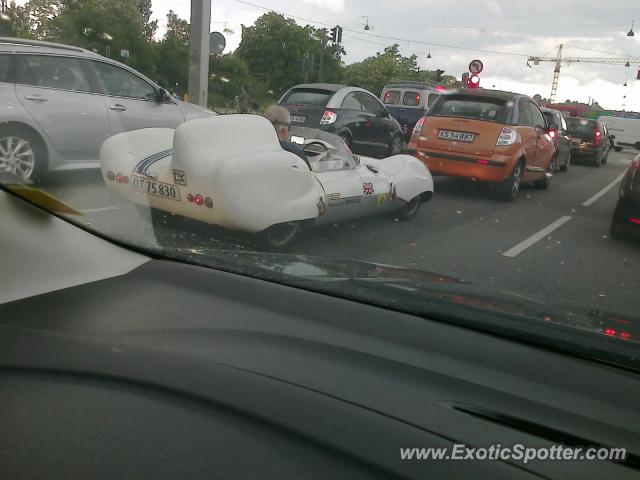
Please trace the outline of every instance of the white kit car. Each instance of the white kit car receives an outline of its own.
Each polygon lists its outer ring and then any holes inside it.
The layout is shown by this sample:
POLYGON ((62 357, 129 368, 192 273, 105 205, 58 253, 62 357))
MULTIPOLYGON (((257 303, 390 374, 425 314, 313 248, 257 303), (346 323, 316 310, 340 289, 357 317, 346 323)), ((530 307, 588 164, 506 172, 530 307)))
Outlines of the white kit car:
POLYGON ((137 204, 149 207, 153 210, 186 217, 228 229, 263 234, 272 247, 283 247, 289 244, 302 226, 332 223, 347 219, 397 210, 399 218, 408 219, 415 216, 423 202, 432 198, 434 189, 432 177, 423 163, 409 155, 396 155, 379 161, 353 155, 339 137, 318 130, 300 129, 292 132, 292 140, 300 143, 310 160, 311 170, 300 157, 283 149, 270 122, 262 117, 253 115, 226 115, 193 120, 180 125, 177 129, 155 128, 132 131, 115 135, 104 142, 100 154, 102 176, 108 187, 137 204))

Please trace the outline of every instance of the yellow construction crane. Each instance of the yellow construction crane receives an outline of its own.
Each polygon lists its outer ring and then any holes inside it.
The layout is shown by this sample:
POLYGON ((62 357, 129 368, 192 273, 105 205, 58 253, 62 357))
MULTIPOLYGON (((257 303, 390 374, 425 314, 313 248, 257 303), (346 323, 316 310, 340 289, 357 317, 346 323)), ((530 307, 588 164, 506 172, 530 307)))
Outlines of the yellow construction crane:
POLYGON ((640 64, 640 58, 636 57, 616 58, 594 57, 562 57, 563 44, 560 44, 557 55, 556 57, 529 57, 528 62, 533 62, 534 65, 539 65, 540 62, 555 62, 555 66, 550 98, 550 102, 554 102, 557 91, 558 81, 562 62, 569 63, 592 63, 601 64, 624 65, 629 67, 631 63, 640 64))

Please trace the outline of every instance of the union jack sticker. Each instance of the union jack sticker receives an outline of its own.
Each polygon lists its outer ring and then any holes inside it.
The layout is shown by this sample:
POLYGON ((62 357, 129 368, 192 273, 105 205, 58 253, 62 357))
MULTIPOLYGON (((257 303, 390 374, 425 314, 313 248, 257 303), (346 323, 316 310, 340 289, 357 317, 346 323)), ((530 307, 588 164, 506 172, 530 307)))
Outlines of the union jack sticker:
POLYGON ((363 183, 363 191, 364 195, 371 195, 375 193, 374 188, 372 183, 363 183))

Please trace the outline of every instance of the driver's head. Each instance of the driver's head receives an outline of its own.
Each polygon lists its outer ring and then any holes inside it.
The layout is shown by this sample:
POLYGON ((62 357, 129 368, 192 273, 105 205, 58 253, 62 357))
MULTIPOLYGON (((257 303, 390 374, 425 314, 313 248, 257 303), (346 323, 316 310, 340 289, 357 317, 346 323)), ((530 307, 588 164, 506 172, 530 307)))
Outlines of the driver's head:
POLYGON ((289 111, 285 108, 277 104, 273 104, 266 109, 263 116, 268 119, 274 126, 276 130, 279 141, 290 141, 289 130, 291 119, 289 111))

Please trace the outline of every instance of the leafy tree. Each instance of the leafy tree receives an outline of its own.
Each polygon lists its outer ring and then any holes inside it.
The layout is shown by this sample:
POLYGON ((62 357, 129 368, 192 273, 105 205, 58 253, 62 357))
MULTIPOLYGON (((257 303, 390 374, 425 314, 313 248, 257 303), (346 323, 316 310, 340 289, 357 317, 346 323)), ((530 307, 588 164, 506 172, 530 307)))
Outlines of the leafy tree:
POLYGON ((83 47, 105 55, 110 51, 112 56, 118 56, 121 50, 128 50, 131 58, 124 60, 131 66, 150 76, 156 76, 156 63, 154 46, 147 40, 145 33, 150 27, 144 23, 142 15, 133 0, 66 0, 58 15, 51 20, 49 34, 47 39, 83 47))
MULTIPOLYGON (((378 52, 375 56, 369 57, 361 62, 348 65, 345 69, 344 78, 345 83, 367 89, 373 93, 380 94, 383 88, 390 80, 395 79, 422 81, 436 81, 436 71, 418 71, 417 56, 403 57, 399 52, 399 46, 395 44, 385 48, 383 53, 378 52)), ((456 78, 451 76, 445 76, 438 82, 449 89, 460 85, 456 78)))
POLYGON ((186 20, 182 19, 171 10, 167 15, 167 30, 163 39, 160 43, 158 49, 158 57, 159 61, 157 67, 161 80, 162 84, 178 95, 182 95, 187 92, 188 82, 189 29, 189 24, 186 20))
MULTIPOLYGON (((309 63, 307 63, 307 77, 309 81, 317 81, 319 73, 321 48, 326 42, 326 32, 309 26, 302 27, 297 25, 295 21, 273 12, 269 12, 257 19, 254 25, 249 27, 242 26, 242 40, 236 52, 249 66, 251 75, 265 82, 266 86, 276 94, 280 94, 294 84, 303 82, 305 78, 304 59, 314 58, 313 68, 309 70, 309 63)), ((324 78, 328 81, 338 81, 341 76, 341 57, 344 51, 338 46, 326 46, 324 50, 324 78)))
POLYGON ((144 26, 143 31, 145 37, 147 41, 152 42, 155 34, 157 30, 158 24, 157 20, 151 21, 152 9, 151 11, 152 4, 152 0, 134 0, 135 5, 140 14, 143 25, 144 26))

